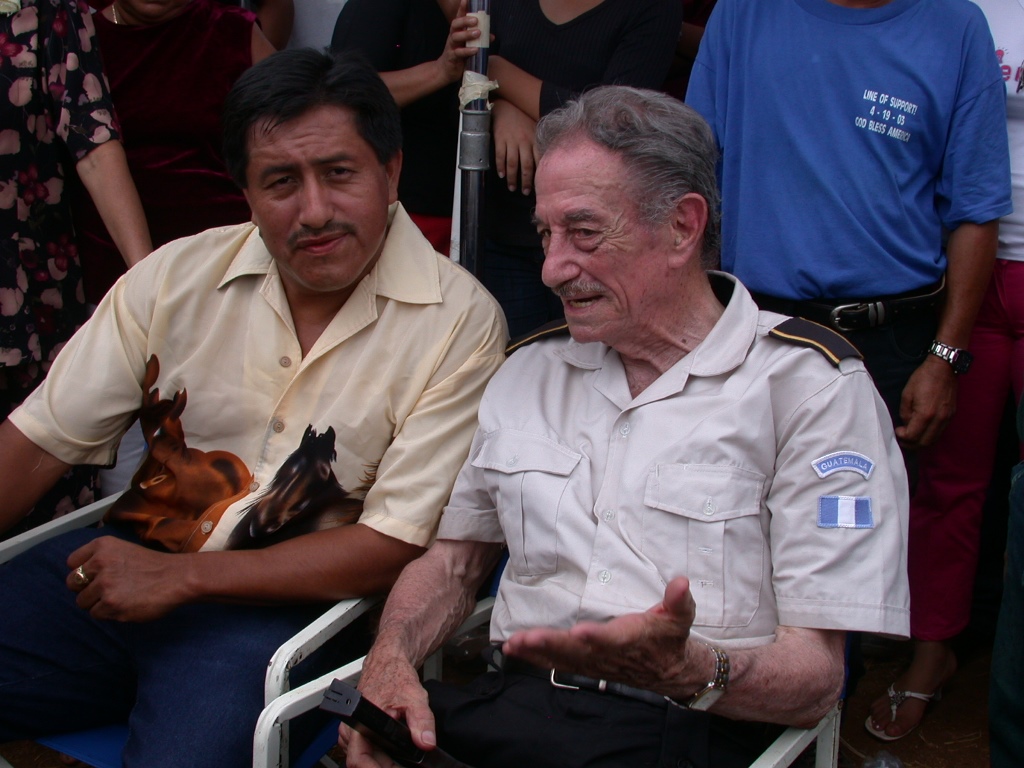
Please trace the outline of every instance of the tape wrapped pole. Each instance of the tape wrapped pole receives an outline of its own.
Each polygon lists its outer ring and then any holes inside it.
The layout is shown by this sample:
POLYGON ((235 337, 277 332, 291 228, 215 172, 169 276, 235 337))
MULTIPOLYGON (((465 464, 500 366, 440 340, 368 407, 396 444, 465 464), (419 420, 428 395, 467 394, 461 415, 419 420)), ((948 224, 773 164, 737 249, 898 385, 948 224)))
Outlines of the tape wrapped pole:
POLYGON ((480 274, 479 257, 482 243, 483 195, 484 176, 489 167, 490 144, 491 138, 489 93, 499 85, 487 78, 491 0, 469 0, 468 14, 476 16, 481 34, 474 42, 477 52, 467 60, 459 93, 461 116, 459 151, 459 167, 461 175, 460 194, 459 260, 462 265, 476 275, 480 274))
MULTIPOLYGON (((488 99, 489 93, 498 88, 498 82, 488 79, 486 75, 466 70, 463 75, 463 79, 459 91, 460 108, 464 109, 472 102, 479 99, 484 100, 488 99)), ((488 101, 485 106, 489 109, 491 105, 488 101)))

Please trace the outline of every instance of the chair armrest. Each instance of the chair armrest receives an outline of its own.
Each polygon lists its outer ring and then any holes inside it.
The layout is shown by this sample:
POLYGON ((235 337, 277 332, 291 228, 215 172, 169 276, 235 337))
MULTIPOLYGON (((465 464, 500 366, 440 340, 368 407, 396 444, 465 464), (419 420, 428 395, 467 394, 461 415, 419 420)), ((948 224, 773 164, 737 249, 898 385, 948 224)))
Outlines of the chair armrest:
MULTIPOLYGON (((266 703, 258 721, 254 735, 253 768, 279 768, 286 765, 289 739, 288 726, 290 721, 299 715, 317 708, 331 682, 339 678, 355 684, 361 671, 364 658, 358 659, 342 667, 288 691, 288 671, 303 658, 383 598, 375 597, 342 601, 283 645, 274 656, 268 669, 265 687, 266 703)), ((486 598, 479 601, 470 615, 455 633, 465 632, 489 621, 494 598, 486 598)), ((440 673, 440 648, 424 663, 424 677, 430 679, 426 672, 431 665, 440 673)))
POLYGON ((87 526, 100 521, 113 503, 123 492, 107 497, 20 534, 0 543, 0 563, 9 560, 43 541, 70 530, 87 526))
POLYGON ((282 764, 282 725, 302 714, 316 709, 322 700, 324 693, 335 679, 341 679, 353 685, 357 682, 365 657, 361 657, 353 662, 301 685, 269 702, 260 715, 254 732, 253 751, 253 768, 279 768, 282 764))
POLYGON ((341 600, 279 647, 270 660, 265 679, 265 706, 269 704, 290 689, 289 675, 290 670, 359 617, 383 600, 382 596, 369 597, 341 600))
POLYGON ((818 755, 815 768, 825 768, 836 765, 838 742, 837 734, 838 728, 840 704, 836 704, 813 728, 807 729, 792 727, 786 729, 759 758, 752 763, 749 768, 783 768, 791 765, 812 742, 818 740, 818 755))
POLYGON ((490 621, 492 611, 495 600, 494 597, 487 597, 479 600, 470 614, 467 618, 454 634, 459 634, 467 632, 490 621))

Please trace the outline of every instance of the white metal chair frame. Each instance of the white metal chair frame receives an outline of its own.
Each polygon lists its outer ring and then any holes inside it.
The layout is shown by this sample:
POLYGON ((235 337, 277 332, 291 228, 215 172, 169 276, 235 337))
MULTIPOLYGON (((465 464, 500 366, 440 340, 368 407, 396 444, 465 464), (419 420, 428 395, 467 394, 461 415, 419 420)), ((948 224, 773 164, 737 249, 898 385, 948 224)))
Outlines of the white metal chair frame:
MULTIPOLYGON (((365 656, 277 697, 266 706, 258 721, 254 737, 253 768, 288 768, 287 751, 281 747, 285 724, 290 720, 318 707, 326 690, 336 678, 354 684, 358 681, 365 656)), ((817 742, 815 768, 835 768, 838 764, 840 714, 841 702, 835 706, 813 728, 805 729, 793 727, 787 728, 757 760, 749 768, 784 768, 791 765, 811 743, 817 742)), ((494 598, 487 598, 478 602, 473 612, 456 634, 465 633, 489 621, 494 598)), ((439 679, 441 675, 441 654, 439 650, 424 663, 423 673, 424 679, 439 679)))
MULTIPOLYGON (((379 602, 381 597, 341 600, 279 647, 269 661, 265 681, 265 707, 290 689, 290 670, 379 602)), ((38 543, 64 532, 99 522, 120 493, 101 500, 0 543, 0 564, 7 561, 38 543)), ((283 723, 276 744, 281 753, 278 757, 281 765, 288 766, 288 723, 283 723)), ((10 768, 9 764, 0 757, 0 768, 10 768)))
MULTIPOLYGON (((288 722, 299 715, 317 708, 324 693, 334 679, 358 680, 363 662, 362 658, 290 690, 289 674, 291 669, 377 603, 380 598, 342 600, 281 646, 269 661, 265 684, 265 708, 259 718, 254 735, 253 768, 289 768, 289 741, 288 722)), ((838 763, 840 708, 838 704, 813 729, 788 728, 749 768, 783 768, 792 764, 808 745, 817 741, 816 768, 835 768, 838 763)), ((112 496, 0 543, 0 564, 42 541, 66 531, 98 522, 117 496, 112 496)), ((482 599, 459 631, 467 632, 489 621, 493 598, 482 599)), ((425 663, 423 672, 426 679, 441 678, 441 655, 439 651, 425 663)), ((0 768, 11 767, 0 757, 0 768)))

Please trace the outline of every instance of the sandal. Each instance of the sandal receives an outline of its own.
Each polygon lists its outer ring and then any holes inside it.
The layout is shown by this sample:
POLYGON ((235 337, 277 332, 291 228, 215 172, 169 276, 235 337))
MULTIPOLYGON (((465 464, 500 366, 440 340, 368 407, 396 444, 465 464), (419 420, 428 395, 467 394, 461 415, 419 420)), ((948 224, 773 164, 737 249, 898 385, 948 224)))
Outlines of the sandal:
MULTIPOLYGON (((895 722, 898 708, 909 698, 921 700, 927 704, 941 699, 941 689, 937 689, 933 694, 926 694, 910 691, 896 691, 891 683, 887 690, 891 713, 891 722, 895 722)), ((903 733, 896 736, 890 736, 884 731, 885 725, 880 729, 876 729, 872 722, 870 714, 865 721, 865 728, 874 737, 886 742, 896 741, 906 736, 916 728, 920 721, 912 726, 903 733)))

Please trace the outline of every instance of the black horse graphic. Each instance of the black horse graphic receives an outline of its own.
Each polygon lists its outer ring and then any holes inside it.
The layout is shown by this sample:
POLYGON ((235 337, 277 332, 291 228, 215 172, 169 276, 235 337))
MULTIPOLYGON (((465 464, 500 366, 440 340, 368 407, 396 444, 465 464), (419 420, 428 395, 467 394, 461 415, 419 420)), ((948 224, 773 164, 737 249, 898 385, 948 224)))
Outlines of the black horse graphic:
POLYGON ((320 435, 309 424, 299 446, 280 467, 265 492, 245 509, 243 517, 230 536, 227 549, 244 549, 261 547, 310 532, 356 522, 362 510, 362 501, 351 497, 336 478, 331 465, 336 458, 335 441, 336 435, 332 426, 320 435))

